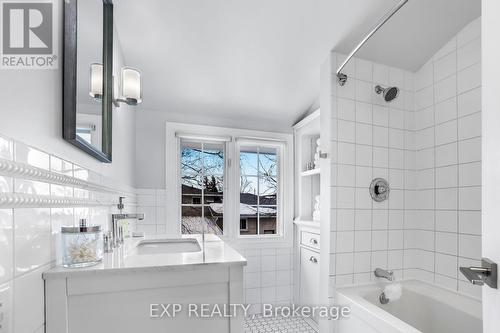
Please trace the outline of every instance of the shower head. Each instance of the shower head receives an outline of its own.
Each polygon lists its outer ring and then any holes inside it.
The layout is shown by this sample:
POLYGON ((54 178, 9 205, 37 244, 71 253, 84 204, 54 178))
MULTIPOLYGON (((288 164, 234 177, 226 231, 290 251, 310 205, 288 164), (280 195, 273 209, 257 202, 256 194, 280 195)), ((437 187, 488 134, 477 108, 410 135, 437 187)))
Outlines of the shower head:
POLYGON ((388 87, 384 88, 379 85, 378 84, 375 88, 375 92, 378 94, 382 94, 385 101, 387 102, 391 102, 398 97, 399 93, 399 88, 395 87, 388 87))

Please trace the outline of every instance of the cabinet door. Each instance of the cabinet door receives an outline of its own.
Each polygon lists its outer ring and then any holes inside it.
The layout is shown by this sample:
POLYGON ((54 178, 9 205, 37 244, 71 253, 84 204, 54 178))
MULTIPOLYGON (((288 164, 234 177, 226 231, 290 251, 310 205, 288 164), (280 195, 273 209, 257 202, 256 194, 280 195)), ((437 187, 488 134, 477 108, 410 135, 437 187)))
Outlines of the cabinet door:
POLYGON ((311 306, 318 305, 319 291, 319 273, 320 269, 319 264, 319 253, 310 250, 305 248, 301 247, 300 252, 300 258, 301 262, 300 269, 300 301, 301 305, 309 305, 311 306))

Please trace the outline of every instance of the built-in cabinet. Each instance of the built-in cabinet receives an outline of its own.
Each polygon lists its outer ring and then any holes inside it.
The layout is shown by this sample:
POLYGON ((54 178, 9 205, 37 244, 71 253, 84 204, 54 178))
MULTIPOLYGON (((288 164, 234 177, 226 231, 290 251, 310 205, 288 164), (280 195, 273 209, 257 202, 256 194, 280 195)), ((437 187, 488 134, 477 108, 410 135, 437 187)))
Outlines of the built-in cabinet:
POLYGON ((320 194, 320 183, 321 175, 319 142, 320 144, 320 111, 318 110, 305 118, 294 126, 294 140, 295 144, 294 148, 295 162, 295 182, 296 186, 295 197, 295 220, 298 222, 314 222, 319 223, 319 214, 314 215, 316 200, 320 194))
MULTIPOLYGON (((296 283, 294 296, 295 302, 304 305, 319 305, 320 285, 319 281, 320 277, 320 224, 321 210, 327 208, 319 206, 321 190, 320 189, 322 172, 320 166, 321 153, 320 148, 320 111, 316 110, 294 126, 295 180, 295 217, 294 221, 295 229, 295 273, 296 283)), ((317 318, 312 318, 312 325, 317 324, 317 318)))
MULTIPOLYGON (((319 285, 318 280, 320 270, 319 269, 319 253, 301 246, 300 251, 300 265, 301 263, 300 278, 301 281, 300 286, 300 290, 301 304, 306 305, 313 305, 318 304, 319 285)), ((317 322, 317 318, 313 320, 317 322)))

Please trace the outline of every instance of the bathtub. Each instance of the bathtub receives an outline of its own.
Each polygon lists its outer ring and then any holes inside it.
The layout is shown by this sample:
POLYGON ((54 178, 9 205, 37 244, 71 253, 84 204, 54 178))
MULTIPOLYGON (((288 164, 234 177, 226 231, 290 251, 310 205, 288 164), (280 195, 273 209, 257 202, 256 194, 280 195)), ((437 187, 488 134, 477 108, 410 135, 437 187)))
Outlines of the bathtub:
POLYGON ((398 300, 384 305, 379 302, 379 296, 381 292, 381 286, 373 284, 346 288, 338 288, 336 294, 336 303, 340 305, 347 305, 351 307, 352 314, 350 318, 339 320, 337 324, 337 333, 391 333, 395 332, 414 333, 420 332, 427 333, 482 333, 482 317, 481 302, 473 298, 466 296, 419 281, 411 280, 398 282, 402 284, 402 297, 398 300))

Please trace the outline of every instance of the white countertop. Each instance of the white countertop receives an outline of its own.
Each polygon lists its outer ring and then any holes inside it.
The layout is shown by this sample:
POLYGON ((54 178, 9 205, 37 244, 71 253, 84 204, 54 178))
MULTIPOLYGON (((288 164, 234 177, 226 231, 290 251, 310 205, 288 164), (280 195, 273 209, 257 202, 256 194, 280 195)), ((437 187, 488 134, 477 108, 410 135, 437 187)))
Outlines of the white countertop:
POLYGON ((110 274, 136 272, 159 271, 163 271, 183 269, 192 269, 199 265, 246 265, 247 261, 243 256, 223 241, 218 236, 211 234, 206 234, 204 244, 202 241, 202 235, 183 235, 181 238, 196 238, 202 250, 197 252, 138 255, 134 254, 133 251, 139 242, 145 240, 180 238, 179 236, 161 235, 142 237, 127 238, 122 247, 113 251, 113 253, 105 253, 102 263, 94 266, 81 268, 67 268, 59 266, 53 268, 43 273, 43 279, 76 277, 99 274, 110 274))

